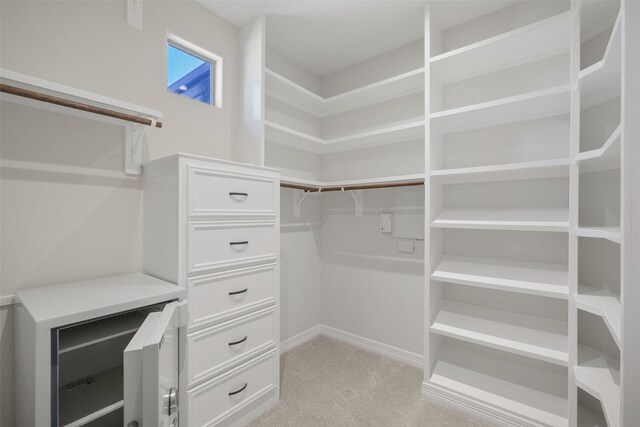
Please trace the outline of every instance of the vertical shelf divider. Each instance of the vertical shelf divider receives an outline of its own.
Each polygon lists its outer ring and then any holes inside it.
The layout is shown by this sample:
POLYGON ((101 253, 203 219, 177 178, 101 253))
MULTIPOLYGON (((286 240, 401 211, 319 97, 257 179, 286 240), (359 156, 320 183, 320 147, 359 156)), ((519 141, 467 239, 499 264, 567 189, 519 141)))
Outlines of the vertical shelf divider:
POLYGON ((580 16, 581 2, 572 1, 570 53, 570 134, 569 153, 570 157, 569 196, 569 220, 570 224, 569 231, 568 277, 569 281, 568 318, 569 353, 568 388, 568 413, 569 427, 577 427, 578 407, 577 389, 575 385, 575 373, 573 367, 577 365, 578 351, 578 316, 575 297, 578 291, 578 238, 576 234, 579 218, 579 171, 576 157, 580 150, 580 114, 581 106, 579 84, 581 38, 580 33, 580 16))

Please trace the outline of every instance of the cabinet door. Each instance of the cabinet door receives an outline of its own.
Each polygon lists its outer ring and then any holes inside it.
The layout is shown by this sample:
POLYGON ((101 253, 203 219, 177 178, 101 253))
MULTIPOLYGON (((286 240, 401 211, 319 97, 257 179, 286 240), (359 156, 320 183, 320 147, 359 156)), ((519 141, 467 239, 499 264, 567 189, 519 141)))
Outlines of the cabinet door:
POLYGON ((186 306, 186 301, 167 304, 162 312, 151 313, 130 342, 124 352, 124 426, 131 427, 153 426, 164 427, 178 427, 179 341, 179 328, 183 325, 181 312, 186 306))

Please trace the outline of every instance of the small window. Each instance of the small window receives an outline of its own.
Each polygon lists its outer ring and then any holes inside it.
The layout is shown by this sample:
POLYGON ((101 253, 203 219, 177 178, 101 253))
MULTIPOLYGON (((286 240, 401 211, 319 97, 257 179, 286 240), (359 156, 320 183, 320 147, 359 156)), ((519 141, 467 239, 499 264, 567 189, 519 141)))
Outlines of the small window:
POLYGON ((168 39, 167 48, 167 89, 171 92, 208 104, 220 106, 220 94, 216 92, 220 89, 219 79, 221 58, 207 52, 184 41, 176 41, 175 37, 168 39))

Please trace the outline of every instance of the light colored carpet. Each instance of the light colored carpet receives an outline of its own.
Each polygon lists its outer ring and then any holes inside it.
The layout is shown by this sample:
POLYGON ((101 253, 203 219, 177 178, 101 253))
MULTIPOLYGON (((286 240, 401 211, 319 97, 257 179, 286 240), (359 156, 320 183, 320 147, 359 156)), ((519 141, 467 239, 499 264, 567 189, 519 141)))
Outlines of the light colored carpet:
POLYGON ((376 426, 427 426, 431 427, 450 426, 489 427, 489 423, 428 401, 420 395, 423 371, 379 355, 362 350, 341 342, 324 337, 318 337, 288 352, 281 357, 281 401, 273 408, 251 423, 251 427, 275 426, 279 427, 376 426))

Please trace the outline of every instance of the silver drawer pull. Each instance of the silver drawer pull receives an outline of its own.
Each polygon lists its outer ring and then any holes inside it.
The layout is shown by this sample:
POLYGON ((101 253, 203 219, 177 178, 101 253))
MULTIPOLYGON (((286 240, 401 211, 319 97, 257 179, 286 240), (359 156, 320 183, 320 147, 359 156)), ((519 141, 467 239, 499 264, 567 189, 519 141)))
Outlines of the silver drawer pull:
POLYGON ((235 246, 248 245, 249 241, 235 241, 228 244, 231 246, 235 246))
POLYGON ((245 337, 237 341, 231 342, 228 343, 229 346, 233 346, 241 344, 245 342, 248 338, 248 336, 245 336, 245 337))
POLYGON ((248 197, 248 193, 242 192, 229 192, 229 196, 232 197, 244 197, 244 198, 248 197))
POLYGON ((232 396, 240 393, 246 389, 248 385, 248 384, 246 381, 245 384, 239 389, 235 391, 231 392, 228 393, 229 396, 232 396))
POLYGON ((247 293, 248 289, 249 288, 245 288, 245 289, 237 291, 229 292, 228 294, 229 296, 233 296, 242 294, 247 293))

